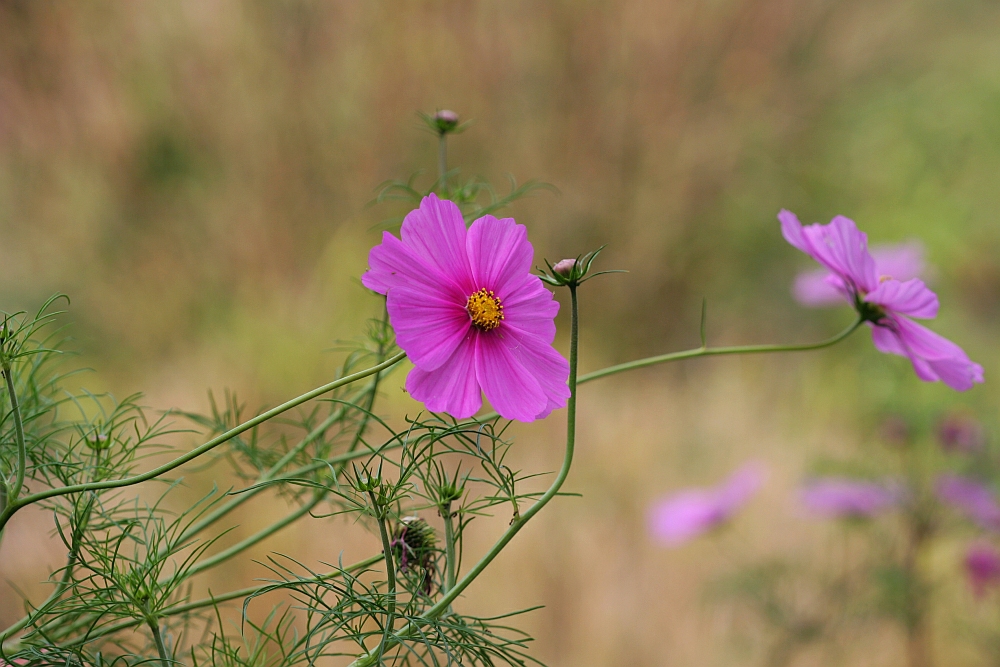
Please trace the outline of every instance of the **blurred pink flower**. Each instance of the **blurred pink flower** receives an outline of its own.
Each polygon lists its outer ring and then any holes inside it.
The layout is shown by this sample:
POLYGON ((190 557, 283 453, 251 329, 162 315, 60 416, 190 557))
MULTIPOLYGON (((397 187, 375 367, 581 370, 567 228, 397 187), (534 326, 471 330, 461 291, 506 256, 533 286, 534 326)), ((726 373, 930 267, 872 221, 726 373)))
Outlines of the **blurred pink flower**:
POLYGON ((901 488, 876 483, 836 477, 826 477, 810 481, 801 490, 801 499, 804 506, 809 512, 822 516, 842 518, 849 517, 871 517, 892 508, 899 503, 903 495, 901 488))
POLYGON ((964 561, 966 572, 971 586, 976 597, 982 597, 990 586, 994 586, 1000 583, 1000 553, 991 545, 984 542, 972 544, 967 551, 964 561))
POLYGON ((971 361, 959 346, 913 321, 910 317, 929 319, 936 317, 939 305, 937 296, 917 277, 902 281, 891 276, 880 274, 875 260, 867 249, 867 235, 859 231, 853 221, 839 215, 826 225, 814 224, 803 227, 795 215, 783 209, 778 215, 784 237, 790 244, 814 258, 832 274, 837 292, 858 310, 872 331, 873 343, 878 350, 909 358, 918 377, 925 381, 940 381, 957 390, 964 391, 983 381, 983 367, 971 361))
POLYGON ((941 447, 947 451, 967 453, 975 453, 981 451, 985 445, 986 437, 982 424, 975 418, 967 415, 957 414, 950 414, 939 424, 937 433, 941 447))
MULTIPOLYGON (((874 260, 876 271, 879 276, 890 276, 896 280, 903 281, 921 277, 925 269, 923 245, 917 240, 904 243, 871 248, 871 254, 874 260)), ((802 273, 797 276, 793 288, 793 295, 803 305, 820 307, 842 303, 850 293, 842 277, 828 270, 821 269, 802 273)))
POLYGON ((487 215, 474 221, 467 230, 458 206, 431 193, 404 220, 399 239, 385 231, 382 243, 370 250, 369 269, 362 277, 363 285, 387 296, 387 309, 398 343, 415 366, 406 379, 407 391, 434 412, 447 412, 457 418, 470 417, 480 409, 482 391, 501 417, 528 422, 544 417, 567 403, 569 364, 552 346, 556 330, 554 321, 559 305, 537 276, 530 274, 533 252, 525 228, 511 218, 499 219, 487 215))
POLYGON ((936 486, 936 492, 939 499, 955 508, 986 530, 995 531, 1000 531, 1000 507, 992 490, 988 486, 968 478, 952 474, 946 474, 939 477, 936 486))
POLYGON ((766 469, 761 463, 751 462, 742 466, 722 485, 709 488, 689 488, 670 495, 655 503, 649 512, 649 530, 654 539, 668 546, 677 546, 727 522, 758 490, 766 478, 766 469))

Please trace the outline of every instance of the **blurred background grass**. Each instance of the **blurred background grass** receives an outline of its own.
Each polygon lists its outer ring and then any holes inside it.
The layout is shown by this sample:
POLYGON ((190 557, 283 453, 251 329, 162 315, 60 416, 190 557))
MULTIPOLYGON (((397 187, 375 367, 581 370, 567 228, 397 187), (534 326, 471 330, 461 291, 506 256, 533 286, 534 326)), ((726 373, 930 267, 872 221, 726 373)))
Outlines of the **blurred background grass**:
MULTIPOLYGON (((810 223, 845 213, 880 243, 916 238, 925 242, 943 307, 933 328, 960 343, 994 378, 1000 285, 1000 4, 992 0, 792 0, 463 2, 286 2, 64 3, 3 0, 0 13, 0 302, 7 311, 33 307, 57 290, 72 296, 71 331, 91 373, 87 386, 124 395, 141 389, 152 407, 206 408, 205 389, 232 386, 253 406, 272 403, 327 379, 338 361, 334 341, 355 336, 380 305, 357 281, 389 207, 367 207, 378 183, 422 170, 433 180, 436 139, 421 129, 415 111, 451 108, 476 124, 451 142, 451 164, 491 180, 540 178, 561 190, 520 201, 508 212, 529 228, 538 261, 571 256, 608 242, 600 266, 631 271, 589 283, 584 293, 583 369, 696 344, 700 303, 708 298, 710 342, 802 342, 829 336, 851 321, 846 308, 811 313, 793 304, 788 286, 808 260, 782 240, 774 214, 785 206, 810 223)), ((580 455, 569 486, 584 498, 561 500, 518 539, 463 603, 488 614, 543 603, 524 623, 538 638, 536 655, 554 665, 747 665, 759 647, 732 641, 733 614, 704 603, 703 584, 747 561, 776 555, 805 561, 828 548, 831 530, 798 517, 788 491, 816 459, 863 454, 884 415, 899 413, 929 423, 959 405, 993 422, 997 395, 991 383, 962 395, 917 381, 905 360, 880 356, 862 334, 838 348, 807 356, 707 360, 645 371, 583 389, 580 455), (746 458, 765 459, 773 469, 768 489, 728 533, 673 552, 648 544, 642 519, 648 501, 678 486, 714 482, 746 458)), ((0 550, 0 574, 33 594, 47 574, 39 564, 58 561, 45 516, 24 515, 0 550)), ((518 430, 517 461, 529 469, 554 469, 560 454, 561 415, 518 430)), ((343 547, 336 521, 296 527, 264 547, 331 561, 343 547)), ((851 664, 901 665, 900 635, 889 626, 869 628, 841 657, 851 664)), ((943 619, 933 642, 943 664, 982 664, 943 619)), ((248 556, 240 569, 214 574, 218 585, 237 585, 263 573, 248 556)), ((387 385, 388 407, 413 411, 397 373, 387 385)), ((0 622, 13 621, 19 609, 7 585, 0 592, 0 622)), ((950 604, 974 615, 974 601, 956 589, 950 604)), ((958 580, 957 560, 941 559, 940 574, 958 580)), ((354 554, 370 553, 375 542, 351 536, 354 554)), ((245 516, 242 532, 279 507, 245 516)), ((806 654, 801 665, 831 659, 806 654)))

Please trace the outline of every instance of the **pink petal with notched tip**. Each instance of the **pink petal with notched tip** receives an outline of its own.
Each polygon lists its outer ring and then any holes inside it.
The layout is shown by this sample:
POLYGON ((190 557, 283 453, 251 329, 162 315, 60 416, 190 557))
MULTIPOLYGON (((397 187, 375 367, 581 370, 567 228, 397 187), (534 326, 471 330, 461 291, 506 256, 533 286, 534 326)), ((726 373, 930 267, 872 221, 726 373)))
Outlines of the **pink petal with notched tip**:
POLYGON ((399 287, 390 289, 387 298, 387 309, 396 334, 397 343, 407 354, 414 365, 426 371, 431 371, 445 363, 467 335, 472 326, 465 307, 429 291, 399 287))
POLYGON ((797 217, 789 211, 783 210, 778 215, 784 238, 795 247, 808 254, 830 271, 864 291, 870 291, 877 287, 878 281, 874 260, 867 249, 867 236, 858 230, 854 222, 843 216, 837 216, 827 225, 814 224, 807 226, 802 226, 797 217))
POLYGON ((497 412, 506 418, 526 422, 531 422, 546 409, 548 401, 534 372, 525 367, 499 335, 494 331, 479 336, 476 342, 476 375, 486 397, 497 412))
POLYGON ((570 395, 570 391, 566 381, 569 373, 569 363, 547 341, 520 330, 513 326, 504 326, 504 338, 509 348, 525 367, 533 369, 540 386, 546 397, 546 407, 534 417, 541 420, 554 410, 565 406, 570 395))
POLYGON ((506 304, 505 299, 509 293, 509 287, 515 285, 530 273, 534 252, 532 246, 528 241, 526 227, 516 224, 512 218, 498 219, 492 216, 485 216, 476 220, 469 229, 466 244, 473 276, 477 287, 495 291, 496 295, 506 304))
POLYGON ((400 232, 402 241, 416 253, 469 293, 475 290, 466 244, 467 230, 460 210, 454 202, 440 199, 432 192, 421 201, 419 208, 412 211, 405 217, 400 232))
POLYGON ((406 379, 406 388, 411 397, 424 403, 428 409, 434 412, 444 412, 460 419, 471 417, 479 410, 482 404, 480 387, 477 381, 475 367, 475 348, 478 332, 473 331, 463 339, 453 355, 443 364, 432 371, 425 371, 419 368, 412 369, 406 379))
POLYGON ((982 383, 984 378, 982 365, 972 362, 959 345, 901 315, 894 315, 883 325, 870 325, 873 330, 873 342, 880 351, 908 357, 920 379, 926 381, 941 381, 948 386, 959 391, 971 389, 975 383, 982 383))
POLYGON ((936 317, 939 307, 938 297, 919 279, 914 278, 903 282, 896 280, 885 280, 873 291, 864 297, 866 302, 878 305, 891 312, 918 318, 929 319, 936 317))
POLYGON ((373 247, 369 254, 369 270, 362 275, 362 283, 370 289, 384 295, 393 287, 422 288, 429 291, 452 295, 456 299, 460 299, 462 292, 457 283, 431 263, 389 232, 384 232, 381 244, 373 247))
POLYGON ((503 300, 504 310, 504 319, 501 328, 512 326, 524 332, 535 336, 550 345, 554 339, 556 331, 554 319, 559 310, 559 304, 550 291, 545 288, 537 276, 528 275, 524 281, 518 286, 503 300))

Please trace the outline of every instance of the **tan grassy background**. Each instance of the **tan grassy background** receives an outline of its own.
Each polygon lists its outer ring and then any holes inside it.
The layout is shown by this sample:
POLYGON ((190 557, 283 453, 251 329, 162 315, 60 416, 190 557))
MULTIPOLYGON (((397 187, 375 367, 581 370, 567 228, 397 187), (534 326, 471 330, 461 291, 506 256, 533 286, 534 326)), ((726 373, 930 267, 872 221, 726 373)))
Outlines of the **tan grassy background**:
MULTIPOLYGON (((846 311, 809 312, 791 302, 789 281, 808 262, 782 241, 774 215, 784 206, 815 222, 841 212, 857 220, 874 241, 924 240, 943 305, 936 329, 956 340, 994 376, 999 287, 1000 5, 989 0, 619 2, 554 0, 541 2, 280 2, 72 3, 8 1, 0 3, 0 300, 5 311, 34 306, 56 290, 72 296, 72 330, 85 363, 96 368, 87 385, 124 395, 139 390, 153 408, 205 409, 205 389, 232 386, 253 406, 276 402, 328 379, 338 361, 333 341, 355 335, 380 306, 357 284, 379 221, 399 211, 367 206, 378 182, 434 169, 435 138, 421 130, 415 111, 450 107, 476 124, 452 142, 451 163, 502 184, 506 174, 552 182, 561 192, 519 202, 510 212, 528 227, 539 259, 557 259, 609 243, 600 266, 631 271, 588 284, 584 299, 583 369, 696 344, 700 299, 708 298, 710 340, 719 343, 815 340, 850 322, 846 311)), ((760 558, 780 556, 810 564, 828 551, 836 531, 798 516, 789 490, 816 458, 854 457, 871 449, 881 416, 900 411, 929 423, 955 404, 994 419, 996 393, 989 384, 965 395, 919 383, 903 360, 882 358, 862 334, 837 349, 807 356, 697 361, 588 386, 582 392, 580 455, 568 487, 585 495, 561 500, 522 534, 462 604, 488 615, 543 603, 523 624, 538 637, 535 655, 553 665, 755 665, 767 634, 750 628, 751 642, 733 640, 738 614, 705 602, 703 584, 760 558), (678 550, 661 551, 644 534, 643 515, 650 500, 679 486, 715 482, 748 457, 765 460, 773 470, 768 488, 729 532, 678 550)), ((49 563, 59 562, 44 515, 23 514, 0 549, 0 574, 37 597, 49 563)), ((251 556, 278 549, 312 562, 370 554, 375 542, 340 521, 318 520, 284 533, 251 556)), ((986 664, 948 619, 983 614, 960 584, 955 553, 944 553, 931 567, 955 584, 934 639, 941 664, 986 664)), ((838 652, 806 651, 796 664, 902 665, 901 637, 890 625, 874 623, 838 652)), ((531 471, 557 467, 563 425, 560 413, 541 424, 516 427, 516 460, 531 471)), ((247 556, 237 568, 213 573, 212 587, 243 585, 264 572, 247 556)), ((417 410, 400 392, 401 372, 387 384, 385 410, 417 410)), ((18 617, 17 596, 0 586, 0 622, 18 617)), ((237 534, 282 509, 259 501, 237 534)), ((483 546, 508 518, 500 517, 474 540, 483 546)))

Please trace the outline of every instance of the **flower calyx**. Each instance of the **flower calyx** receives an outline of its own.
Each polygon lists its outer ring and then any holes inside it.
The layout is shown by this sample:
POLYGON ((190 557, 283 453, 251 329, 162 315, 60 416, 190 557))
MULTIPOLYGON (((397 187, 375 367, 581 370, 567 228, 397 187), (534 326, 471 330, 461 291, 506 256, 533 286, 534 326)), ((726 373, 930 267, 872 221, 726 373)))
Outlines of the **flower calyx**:
POLYGON ((591 266, 605 246, 601 246, 600 248, 574 258, 563 259, 553 264, 545 260, 548 271, 539 269, 539 276, 542 281, 553 286, 567 286, 573 288, 598 275, 613 273, 626 273, 621 270, 608 270, 591 273, 591 266))
POLYGON ((462 123, 457 113, 451 110, 444 109, 436 111, 432 116, 421 112, 419 115, 433 132, 441 136, 459 133, 465 130, 469 124, 469 121, 462 123))

